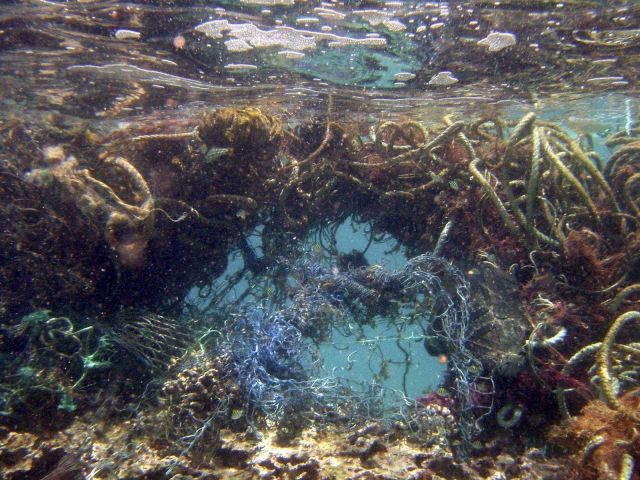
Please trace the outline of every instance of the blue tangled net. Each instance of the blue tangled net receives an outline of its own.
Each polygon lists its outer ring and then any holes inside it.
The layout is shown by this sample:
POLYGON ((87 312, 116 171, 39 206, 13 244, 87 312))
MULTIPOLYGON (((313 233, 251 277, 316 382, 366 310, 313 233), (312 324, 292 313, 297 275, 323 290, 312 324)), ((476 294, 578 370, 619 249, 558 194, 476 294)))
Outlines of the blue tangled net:
MULTIPOLYGON (((292 279, 294 293, 288 304, 269 309, 265 307, 250 308, 230 317, 227 326, 228 337, 222 347, 230 357, 235 380, 243 390, 248 411, 259 412, 278 422, 293 416, 316 416, 338 410, 352 418, 380 410, 371 405, 377 399, 372 395, 363 399, 335 378, 319 378, 312 354, 314 344, 327 338, 332 327, 353 319, 365 325, 377 315, 392 318, 400 303, 421 303, 425 336, 437 341, 448 354, 450 382, 455 393, 457 425, 463 441, 471 441, 478 431, 478 397, 481 384, 486 383, 481 362, 468 348, 472 333, 469 311, 469 285, 461 271, 445 259, 432 254, 424 254, 409 260, 403 268, 389 271, 378 265, 341 271, 308 257, 286 265, 292 279), (350 405, 360 411, 346 412, 350 405)), ((483 405, 485 415, 492 407, 483 405)), ((491 395, 484 386, 481 393, 491 395)))
POLYGON ((294 417, 299 418, 310 415, 326 406, 325 396, 335 385, 331 379, 316 378, 312 374, 312 345, 303 336, 300 330, 280 311, 270 312, 266 307, 254 307, 231 317, 228 327, 227 341, 222 345, 223 352, 230 358, 231 374, 243 393, 247 412, 251 419, 258 412, 279 424, 290 420, 294 417))
POLYGON ((307 260, 302 261, 297 268, 303 285, 313 294, 310 302, 301 301, 302 310, 313 311, 327 311, 326 304, 356 314, 355 318, 367 321, 377 314, 391 316, 400 299, 421 302, 426 308, 423 317, 424 333, 430 342, 438 345, 447 353, 450 382, 455 398, 457 427, 463 444, 470 445, 473 439, 479 432, 479 418, 492 412, 493 386, 492 379, 483 375, 483 366, 481 360, 475 356, 469 348, 475 328, 472 324, 469 311, 470 287, 463 273, 449 261, 431 253, 426 253, 408 260, 404 267, 394 270, 387 270, 378 265, 341 272, 307 260))

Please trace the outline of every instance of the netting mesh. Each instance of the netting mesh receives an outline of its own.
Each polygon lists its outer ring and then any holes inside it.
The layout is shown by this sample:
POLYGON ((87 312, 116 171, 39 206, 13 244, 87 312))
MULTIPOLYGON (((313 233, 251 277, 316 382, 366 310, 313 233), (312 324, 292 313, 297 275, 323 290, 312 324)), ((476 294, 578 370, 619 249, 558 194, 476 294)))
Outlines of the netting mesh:
POLYGON ((281 302, 264 302, 258 307, 248 305, 229 317, 225 323, 226 337, 218 349, 231 360, 230 373, 243 391, 247 411, 251 416, 260 415, 279 423, 321 418, 325 421, 336 418, 354 421, 383 417, 389 415, 389 404, 395 415, 410 406, 418 405, 403 392, 385 388, 379 376, 355 379, 342 376, 335 370, 326 372, 319 350, 328 344, 338 348, 333 352, 350 359, 350 354, 339 346, 338 331, 342 340, 349 338, 369 348, 369 365, 374 357, 379 356, 381 366, 387 362, 381 341, 394 340, 406 354, 406 369, 411 355, 401 346, 400 341, 424 341, 429 345, 437 345, 448 357, 447 383, 450 388, 451 401, 463 443, 470 442, 478 432, 477 418, 491 411, 493 389, 491 379, 483 376, 483 363, 467 348, 473 332, 469 310, 470 287, 463 273, 449 261, 429 253, 412 258, 401 268, 390 270, 379 265, 342 269, 312 252, 295 261, 279 259, 278 270, 287 269, 287 298, 281 302), (367 338, 364 329, 374 327, 377 323, 385 323, 397 336, 367 338), (404 336, 409 322, 413 327, 410 336, 404 336))

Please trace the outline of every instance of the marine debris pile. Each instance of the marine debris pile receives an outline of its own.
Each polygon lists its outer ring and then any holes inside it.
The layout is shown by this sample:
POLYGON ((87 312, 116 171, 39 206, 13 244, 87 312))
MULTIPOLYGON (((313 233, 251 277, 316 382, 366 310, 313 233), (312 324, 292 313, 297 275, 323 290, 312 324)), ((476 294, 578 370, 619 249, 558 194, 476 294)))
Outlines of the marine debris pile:
POLYGON ((0 386, 0 463, 8 478, 49 473, 62 459, 95 478, 145 478, 142 463, 154 464, 158 478, 197 478, 196 471, 261 473, 262 477, 323 478, 330 474, 331 456, 260 458, 258 444, 274 441, 273 449, 309 445, 311 427, 321 425, 349 438, 341 454, 371 473, 403 442, 411 445, 413 470, 396 478, 428 478, 436 474, 457 478, 485 478, 490 469, 518 471, 523 479, 544 466, 577 478, 636 478, 640 456, 640 334, 640 128, 636 125, 608 137, 611 159, 605 162, 582 137, 529 113, 515 123, 492 117, 466 121, 447 117, 437 126, 399 119, 369 125, 340 122, 328 97, 326 115, 292 125, 257 107, 211 109, 193 117, 151 121, 105 132, 55 116, 5 122, 0 128, 0 328, 4 374, 0 386), (316 347, 344 324, 369 325, 381 318, 411 320, 421 329, 426 350, 448 362, 443 390, 400 402, 394 416, 381 415, 379 392, 355 393, 346 382, 319 374, 316 347), (348 220, 370 226, 371 240, 390 234, 414 257, 396 271, 336 251, 336 228, 348 220), (269 288, 247 288, 234 305, 224 305, 210 286, 225 270, 231 252, 241 252, 242 277, 269 288), (111 431, 117 461, 101 451, 91 424, 111 431), (485 465, 501 451, 512 455, 515 466, 485 465), (31 442, 30 465, 14 460, 22 442, 31 442), (518 432, 540 445, 552 442, 546 454, 536 454, 518 432), (206 306, 199 310, 184 300, 195 290, 206 306), (315 253, 303 247, 313 236, 324 239, 315 253), (34 447, 34 435, 48 440, 34 447), (248 239, 259 237, 260 249, 248 239), (363 431, 353 439, 345 432, 363 431))

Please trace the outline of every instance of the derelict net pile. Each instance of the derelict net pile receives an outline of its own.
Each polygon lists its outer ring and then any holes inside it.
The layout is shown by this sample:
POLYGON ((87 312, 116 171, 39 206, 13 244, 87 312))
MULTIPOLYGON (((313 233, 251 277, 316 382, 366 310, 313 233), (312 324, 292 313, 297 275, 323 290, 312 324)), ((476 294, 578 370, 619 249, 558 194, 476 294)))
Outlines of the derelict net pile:
MULTIPOLYGON (((264 419, 282 429, 292 430, 309 424, 338 423, 356 426, 374 420, 388 420, 403 414, 410 417, 413 401, 396 392, 389 392, 371 379, 365 379, 355 388, 351 381, 324 370, 317 350, 318 344, 329 340, 332 329, 341 328, 353 321, 360 326, 382 321, 393 324, 407 321, 399 310, 412 308, 411 318, 422 334, 417 339, 428 339, 439 343, 450 355, 451 374, 448 380, 458 402, 454 410, 464 440, 469 440, 476 434, 478 411, 473 390, 483 371, 482 363, 465 345, 471 335, 468 304, 470 288, 461 272, 449 262, 432 254, 423 254, 408 261, 405 267, 395 270, 388 270, 380 266, 354 268, 342 271, 313 254, 299 261, 280 259, 278 268, 287 267, 291 297, 286 301, 268 305, 266 299, 258 306, 245 306, 226 320, 223 338, 211 351, 211 358, 223 359, 222 380, 228 379, 239 387, 243 402, 237 405, 249 423, 258 426, 264 419), (384 407, 384 395, 396 395, 395 405, 384 407)), ((221 424, 230 412, 222 412, 222 418, 214 420, 214 424, 221 424)))
POLYGON ((299 420, 314 414, 320 414, 331 396, 336 396, 338 387, 335 381, 315 377, 311 368, 310 348, 300 331, 285 314, 282 310, 268 311, 263 307, 252 307, 239 314, 231 316, 228 327, 228 336, 219 349, 228 355, 232 379, 238 383, 243 394, 244 402, 243 408, 247 411, 251 419, 262 416, 278 424, 282 424, 293 419, 299 420))
MULTIPOLYGON (((291 127, 258 108, 224 109, 185 119, 152 119, 126 131, 96 132, 85 124, 51 116, 27 123, 15 118, 0 127, 0 309, 4 331, 13 340, 3 347, 24 351, 66 337, 76 366, 68 380, 68 369, 52 369, 46 389, 38 388, 37 402, 54 410, 72 397, 79 412, 87 406, 87 397, 103 387, 98 381, 86 385, 86 371, 116 368, 119 359, 87 332, 126 336, 119 311, 128 308, 176 318, 183 312, 185 295, 196 285, 203 293, 224 270, 229 252, 240 249, 248 277, 279 270, 276 295, 286 300, 283 277, 299 275, 300 297, 290 300, 295 308, 265 313, 245 313, 214 325, 229 342, 240 342, 237 350, 276 349, 256 362, 236 357, 238 394, 248 409, 252 403, 280 416, 264 385, 305 394, 318 388, 305 360, 294 355, 288 364, 281 361, 303 339, 321 338, 345 311, 362 321, 386 309, 394 313, 389 297, 418 295, 433 308, 423 318, 425 335, 439 338, 448 357, 462 431, 472 432, 470 416, 482 416, 490 409, 475 390, 480 383, 493 401, 522 403, 529 411, 554 403, 557 389, 603 392, 612 410, 625 408, 613 377, 634 362, 633 357, 616 357, 616 335, 638 311, 640 148, 637 125, 630 125, 607 140, 613 156, 607 164, 574 135, 529 113, 512 126, 497 118, 468 122, 445 119, 442 125, 428 126, 416 121, 387 121, 371 126, 337 121, 329 98, 326 115, 291 127), (469 297, 464 276, 439 258, 419 255, 434 250, 461 265, 487 260, 499 271, 510 270, 520 287, 525 326, 531 335, 524 348, 529 369, 514 372, 493 391, 486 366, 468 335, 477 331, 476 316, 467 314, 469 297), (314 231, 343 223, 348 218, 370 226, 374 237, 388 233, 418 256, 402 271, 388 272, 374 268, 338 273, 280 261, 297 257, 299 247, 314 231), (590 385, 588 374, 565 367, 571 355, 603 339, 596 361, 602 387, 590 385), (262 251, 258 257, 247 245, 246 237, 260 226, 262 251), (18 328, 24 316, 40 308, 53 312, 28 324, 40 328, 18 328), (449 220, 454 222, 447 245, 436 249, 437 237, 449 220), (241 339, 244 331, 259 337, 275 327, 278 333, 268 342, 241 339), (558 344, 544 338, 564 329, 558 344)), ((139 348, 120 341, 126 351, 146 357, 153 370, 171 361, 156 351, 169 337, 145 338, 162 317, 140 317, 133 322, 129 342, 143 342, 139 348)), ((3 387, 4 397, 18 395, 25 405, 33 405, 28 382, 38 382, 28 371, 20 371, 20 388, 3 387)), ((53 358, 67 363, 70 353, 56 343, 53 358)), ((220 392, 232 386, 214 380, 208 387, 220 392)), ((166 335, 177 335, 183 322, 175 320, 166 335)), ((574 412, 586 399, 572 398, 574 412)), ((196 388, 185 379, 176 389, 196 388)), ((133 384, 123 367, 120 377, 133 384)), ((638 382, 622 383, 631 391, 638 382)))

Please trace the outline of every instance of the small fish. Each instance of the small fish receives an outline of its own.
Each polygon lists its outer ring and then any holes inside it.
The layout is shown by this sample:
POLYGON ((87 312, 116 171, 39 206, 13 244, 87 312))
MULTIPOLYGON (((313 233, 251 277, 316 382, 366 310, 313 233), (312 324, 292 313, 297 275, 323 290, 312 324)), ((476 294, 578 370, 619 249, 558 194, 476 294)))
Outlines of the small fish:
POLYGON ((484 446, 481 441, 476 440, 474 441, 473 441, 471 445, 473 449, 479 450, 484 448, 484 446))
POLYGON ((273 287, 269 286, 264 290, 264 292, 267 297, 271 297, 274 293, 274 291, 273 287))
POLYGON ((213 163, 223 157, 223 156, 233 154, 233 148, 229 147, 221 147, 213 146, 209 148, 205 154, 205 161, 208 163, 213 163))
POLYGON ((403 82, 411 80, 415 78, 416 74, 408 72, 401 72, 394 74, 394 80, 398 81, 399 82, 403 82))
POLYGON ((480 370, 478 365, 474 364, 472 364, 469 368, 469 372, 473 374, 479 373, 480 370))
POLYGON ((597 135, 604 138, 609 134, 615 125, 612 125, 612 118, 604 118, 601 116, 593 115, 589 116, 583 115, 570 115, 563 119, 567 126, 578 133, 582 133, 589 136, 588 140, 593 141, 592 135, 597 135))
POLYGON ((141 38, 141 33, 137 31, 125 29, 118 29, 120 30, 116 30, 114 36, 119 40, 137 40, 141 38))
POLYGON ((444 182, 443 178, 434 172, 430 172, 430 176, 432 180, 432 181, 441 183, 445 183, 444 182))
POLYGON ((248 218, 249 214, 248 212, 243 209, 241 209, 236 213, 236 217, 243 221, 244 221, 248 218))
POLYGON ((236 420, 240 419, 243 415, 244 414, 244 410, 240 408, 233 408, 231 412, 231 418, 232 420, 236 420))
POLYGON ((572 33, 573 39, 580 43, 598 46, 624 48, 635 47, 640 44, 640 29, 630 29, 626 30, 595 30, 591 31, 577 30, 572 33))
POLYGON ((435 393, 440 396, 443 397, 445 397, 449 395, 449 392, 447 388, 445 387, 439 387, 436 391, 435 393))
POLYGON ((322 247, 320 243, 318 242, 316 242, 312 247, 312 251, 317 254, 321 253, 322 251, 322 247))
POLYGON ((355 363, 355 362, 351 357, 358 352, 356 351, 352 352, 347 356, 347 361, 348 363, 346 369, 348 371, 350 371, 353 367, 355 363))

